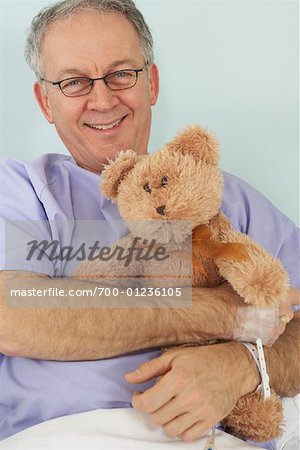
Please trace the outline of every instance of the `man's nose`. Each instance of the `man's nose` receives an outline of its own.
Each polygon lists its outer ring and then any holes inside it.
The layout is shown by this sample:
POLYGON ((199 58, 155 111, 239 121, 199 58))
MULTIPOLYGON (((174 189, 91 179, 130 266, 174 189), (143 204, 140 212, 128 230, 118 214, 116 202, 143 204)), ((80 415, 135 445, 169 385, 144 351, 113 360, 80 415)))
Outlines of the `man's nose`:
POLYGON ((103 80, 96 80, 93 84, 92 90, 88 95, 88 108, 101 111, 109 110, 116 106, 119 101, 118 96, 119 91, 113 91, 105 84, 103 80))

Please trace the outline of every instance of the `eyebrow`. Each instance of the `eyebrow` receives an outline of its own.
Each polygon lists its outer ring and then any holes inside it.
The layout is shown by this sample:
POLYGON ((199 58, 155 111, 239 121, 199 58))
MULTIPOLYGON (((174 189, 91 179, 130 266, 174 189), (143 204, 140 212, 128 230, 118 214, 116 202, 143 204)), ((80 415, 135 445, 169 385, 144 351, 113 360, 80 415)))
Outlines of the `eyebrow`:
MULTIPOLYGON (((62 79, 62 78, 70 76, 70 77, 75 76, 87 76, 86 71, 75 67, 71 67, 73 68, 65 68, 59 71, 57 77, 57 79, 62 79)), ((131 66, 137 66, 137 64, 136 60, 132 59, 122 59, 120 60, 114 61, 113 63, 109 65, 106 71, 106 75, 110 73, 119 66, 121 66, 127 64, 131 66)))

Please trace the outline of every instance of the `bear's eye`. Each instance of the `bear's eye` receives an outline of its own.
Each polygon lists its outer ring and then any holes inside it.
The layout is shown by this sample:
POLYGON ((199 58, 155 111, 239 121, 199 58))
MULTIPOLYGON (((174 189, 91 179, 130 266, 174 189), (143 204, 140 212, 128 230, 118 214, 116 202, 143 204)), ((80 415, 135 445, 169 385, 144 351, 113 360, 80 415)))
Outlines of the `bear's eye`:
POLYGON ((168 178, 169 177, 165 176, 161 179, 161 186, 166 186, 168 183, 168 178))
POLYGON ((146 192, 151 193, 151 189, 149 185, 149 183, 146 183, 143 187, 143 188, 146 192))

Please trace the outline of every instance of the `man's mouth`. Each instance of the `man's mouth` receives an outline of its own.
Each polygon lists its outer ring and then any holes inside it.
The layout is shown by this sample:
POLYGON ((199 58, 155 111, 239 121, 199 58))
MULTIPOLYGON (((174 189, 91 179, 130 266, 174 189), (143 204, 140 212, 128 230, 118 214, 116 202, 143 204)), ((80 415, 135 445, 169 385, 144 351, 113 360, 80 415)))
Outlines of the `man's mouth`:
POLYGON ((125 116, 117 120, 116 121, 109 124, 86 124, 88 127, 99 130, 108 130, 112 129, 120 124, 125 117, 125 116))

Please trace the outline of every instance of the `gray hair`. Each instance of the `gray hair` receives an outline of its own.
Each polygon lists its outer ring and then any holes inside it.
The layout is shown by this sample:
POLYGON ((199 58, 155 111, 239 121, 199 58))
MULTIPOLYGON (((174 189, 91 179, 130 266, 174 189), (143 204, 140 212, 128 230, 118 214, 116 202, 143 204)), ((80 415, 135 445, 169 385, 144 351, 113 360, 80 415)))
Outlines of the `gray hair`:
POLYGON ((93 10, 103 13, 122 13, 134 26, 138 33, 144 57, 150 64, 154 62, 153 47, 153 39, 149 28, 144 19, 143 15, 137 8, 135 4, 132 0, 63 0, 42 9, 33 19, 30 27, 28 31, 25 50, 25 58, 28 64, 35 73, 38 79, 45 77, 42 63, 41 52, 43 39, 48 27, 51 23, 69 18, 75 13, 81 11, 89 11, 93 10))

